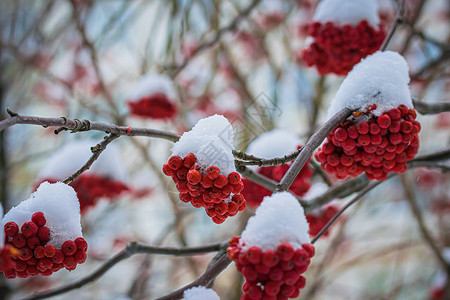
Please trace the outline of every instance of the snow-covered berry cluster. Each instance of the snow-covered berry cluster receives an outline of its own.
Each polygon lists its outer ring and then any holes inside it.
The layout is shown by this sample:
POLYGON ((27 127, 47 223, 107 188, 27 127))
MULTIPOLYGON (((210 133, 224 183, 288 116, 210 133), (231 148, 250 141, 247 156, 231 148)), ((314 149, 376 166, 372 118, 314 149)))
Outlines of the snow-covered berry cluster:
POLYGON ((176 95, 171 79, 165 75, 149 73, 143 77, 134 89, 127 102, 131 115, 143 118, 157 119, 161 119, 161 120, 174 118, 177 112, 177 107, 175 103, 176 95))
MULTIPOLYGON (((327 206, 314 211, 306 215, 306 218, 309 224, 309 232, 310 236, 316 236, 322 229, 335 215, 339 210, 337 206, 333 205, 327 205, 327 206)), ((330 231, 328 230, 320 237, 327 237, 330 231)))
MULTIPOLYGON (((121 163, 120 156, 115 145, 110 145, 94 163, 88 171, 84 172, 72 182, 69 185, 76 191, 80 204, 81 213, 84 214, 90 209, 96 206, 101 199, 114 200, 120 195, 132 191, 131 187, 127 183, 127 178, 126 173, 121 163)), ((92 154, 90 149, 97 141, 84 140, 69 143, 57 151, 49 158, 47 163, 38 176, 38 181, 35 187, 37 188, 41 183, 46 181, 52 183, 62 181, 71 175, 84 165, 92 154)))
MULTIPOLYGON (((414 109, 410 109, 405 105, 401 104, 397 108, 393 108, 378 117, 373 115, 366 121, 345 121, 329 134, 326 141, 314 156, 326 171, 332 174, 336 174, 337 178, 355 177, 364 172, 369 179, 385 180, 389 172, 403 173, 407 168, 407 161, 413 159, 419 148, 419 139, 418 134, 421 128, 420 123, 415 120, 417 114, 414 109)), ((377 107, 373 105, 368 113, 377 107)))
POLYGON ((217 224, 223 223, 227 217, 233 216, 246 208, 245 198, 239 193, 245 188, 240 176, 236 171, 232 152, 233 146, 234 131, 227 119, 219 114, 200 120, 190 132, 185 132, 172 149, 173 154, 163 168, 163 173, 173 179, 180 194, 179 199, 184 202, 190 202, 196 208, 204 207, 208 215, 217 224))
POLYGON ((18 256, 12 258, 15 262, 15 267, 4 270, 3 273, 5 277, 11 279, 16 277, 23 278, 40 274, 44 276, 49 276, 60 269, 65 268, 68 270, 74 270, 78 264, 84 263, 86 259, 87 244, 83 237, 79 237, 74 240, 68 240, 63 243, 60 249, 49 243, 51 233, 49 227, 45 226, 47 220, 42 212, 37 212, 32 215, 31 220, 22 224, 20 228, 16 222, 10 221, 4 225, 4 230, 6 238, 5 243, 17 249, 19 252, 18 256))
POLYGON ((178 156, 171 156, 168 162, 163 167, 163 173, 168 176, 172 177, 180 194, 179 195, 180 200, 186 203, 190 203, 197 208, 204 207, 207 213, 215 223, 219 224, 224 222, 227 217, 231 217, 236 215, 238 211, 246 210, 246 202, 244 198, 240 193, 244 187, 243 183, 240 176, 237 172, 231 172, 228 176, 222 175, 220 169, 216 166, 211 166, 207 168, 206 172, 202 172, 202 168, 196 163, 197 159, 193 153, 189 153, 186 157, 182 158, 178 156))
POLYGON ((296 199, 289 192, 281 192, 270 197, 266 197, 256 211, 255 216, 251 217, 240 238, 235 237, 230 241, 228 250, 230 258, 234 260, 237 268, 245 277, 241 299, 285 299, 298 297, 300 289, 304 288, 306 281, 302 274, 306 271, 315 252, 314 246, 310 242, 307 232, 308 227, 303 210, 296 199))
POLYGON ((346 120, 330 133, 324 143, 315 156, 325 170, 337 176, 338 178, 353 177, 365 172, 369 179, 385 180, 388 173, 392 172, 403 173, 407 167, 407 161, 411 159, 417 154, 419 147, 418 134, 422 126, 416 119, 417 114, 413 107, 408 85, 409 81, 408 66, 404 58, 397 53, 390 51, 385 52, 378 52, 368 57, 357 64, 344 80, 339 89, 328 110, 329 119, 344 108, 352 110, 354 114, 346 120))
POLYGON ((300 290, 306 285, 306 280, 302 275, 307 269, 310 263, 310 259, 314 256, 314 246, 310 244, 303 244, 301 248, 295 250, 290 243, 283 243, 278 246, 276 250, 270 250, 262 251, 260 247, 254 246, 249 248, 243 252, 240 243, 240 238, 235 237, 230 241, 228 250, 230 258, 234 260, 238 271, 244 275, 246 281, 243 287, 243 295, 240 299, 285 299, 298 297, 300 290))
POLYGON ((382 25, 377 24, 379 23, 376 4, 367 1, 355 0, 338 1, 334 0, 321 1, 316 11, 313 23, 309 25, 308 34, 310 37, 308 41, 308 47, 302 51, 300 60, 304 60, 308 66, 315 66, 321 75, 332 73, 339 75, 345 75, 363 58, 377 51, 380 47, 386 35, 382 25))
POLYGON ((74 270, 78 264, 84 263, 86 259, 87 244, 83 237, 81 232, 79 204, 74 189, 62 183, 51 184, 45 181, 39 187, 36 192, 32 193, 29 198, 10 210, 2 219, 0 224, 3 231, 0 236, 4 237, 5 246, 15 250, 10 252, 10 259, 14 262, 2 270, 5 277, 9 278, 34 276, 39 274, 47 276, 63 268, 74 270))
MULTIPOLYGON (((280 129, 276 129, 262 134, 248 145, 247 153, 260 158, 269 159, 277 157, 282 157, 291 153, 301 148, 299 139, 292 133, 280 129)), ((264 197, 272 194, 273 192, 245 178, 243 178, 245 188, 242 193, 246 200, 249 207, 255 208, 259 206, 264 197)), ((289 190, 297 196, 302 196, 308 191, 311 186, 310 180, 313 174, 308 161, 294 180, 289 190)), ((289 162, 283 165, 264 167, 254 167, 255 172, 275 181, 279 182, 288 170, 292 162, 289 162)))

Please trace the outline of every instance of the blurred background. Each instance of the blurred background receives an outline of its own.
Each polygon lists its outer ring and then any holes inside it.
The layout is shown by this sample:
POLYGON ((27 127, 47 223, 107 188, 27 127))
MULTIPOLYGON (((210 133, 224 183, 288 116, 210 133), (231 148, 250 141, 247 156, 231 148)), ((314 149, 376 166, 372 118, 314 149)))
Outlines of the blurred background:
MULTIPOLYGON (((75 118, 122 125, 160 129, 181 134, 189 129, 200 119, 217 113, 225 115, 236 130, 236 149, 245 151, 250 142, 266 131, 278 128, 296 135, 303 143, 325 121, 327 108, 344 77, 332 75, 322 76, 302 61, 301 52, 308 44, 308 29, 319 1, 258 0, 246 1, 224 0, 71 0, 0 0, 0 120, 6 117, 5 108, 26 115, 75 118), (167 98, 159 115, 146 117, 137 113, 144 108, 137 106, 134 114, 130 103, 142 92, 141 79, 148 73, 165 75, 162 80, 170 83, 165 91, 167 98)), ((381 184, 349 210, 330 230, 330 234, 316 242, 316 254, 306 275, 308 283, 298 299, 437 299, 435 289, 445 285, 440 263, 423 236, 423 229, 428 232, 440 250, 450 246, 450 176, 438 169, 414 168, 381 184)), ((95 202, 82 215, 83 233, 89 245, 87 261, 72 272, 62 270, 48 278, 40 276, 12 280, 0 279, 2 299, 15 299, 70 282, 90 273, 132 241, 165 246, 194 246, 223 241, 240 234, 254 209, 250 208, 220 225, 214 224, 204 211, 180 202, 174 183, 161 173, 162 165, 167 162, 173 143, 159 139, 122 137, 112 144, 105 162, 109 169, 100 173, 108 178, 118 191, 112 195, 99 191, 95 202)), ((102 132, 54 133, 54 129, 27 125, 18 125, 0 132, 0 200, 6 212, 28 196, 43 179, 52 179, 52 172, 66 164, 75 171, 89 158, 89 148, 102 140, 102 132), (83 142, 88 156, 69 152, 54 166, 49 166, 66 144, 83 142)), ((450 3, 445 0, 405 0, 405 22, 398 27, 388 47, 402 54, 410 65, 411 96, 424 102, 450 101, 450 3)), ((203 273, 214 254, 182 258, 167 256, 137 255, 117 265, 92 284, 55 298, 106 299, 152 299, 166 294, 192 281, 203 273)), ((450 142, 450 113, 417 116, 422 125, 420 155, 448 149, 450 142)), ((213 287, 223 299, 239 299, 243 279, 233 264, 216 279, 213 287)), ((378 0, 380 19, 387 32, 395 19, 397 0, 378 0)), ((324 177, 315 169, 311 182, 313 186, 324 182, 324 177)), ((335 177, 324 175, 330 185, 339 182, 335 177)), ((345 203, 348 198, 334 201, 338 207, 345 203)))

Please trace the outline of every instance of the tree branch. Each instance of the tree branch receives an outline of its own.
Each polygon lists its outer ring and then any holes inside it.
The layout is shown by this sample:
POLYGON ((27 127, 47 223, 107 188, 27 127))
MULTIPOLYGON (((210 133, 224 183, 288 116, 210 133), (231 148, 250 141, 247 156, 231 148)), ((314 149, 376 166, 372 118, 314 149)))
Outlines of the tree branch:
POLYGON ((29 300, 42 299, 62 294, 72 290, 80 288, 98 279, 115 265, 120 262, 136 254, 157 254, 164 255, 183 256, 196 255, 223 250, 228 247, 228 241, 226 242, 219 243, 198 247, 185 247, 181 248, 163 247, 156 247, 143 245, 136 242, 129 243, 126 248, 114 256, 95 271, 89 275, 77 281, 61 287, 45 292, 35 294, 22 300, 29 300))
POLYGON ((320 145, 330 132, 351 115, 352 110, 345 108, 339 112, 327 121, 317 132, 313 134, 304 147, 280 182, 277 186, 275 192, 279 192, 288 190, 293 181, 309 159, 315 149, 320 146, 320 145))
POLYGON ((397 8, 396 18, 393 24, 381 47, 381 51, 385 51, 398 26, 400 24, 403 22, 403 18, 405 10, 404 7, 405 0, 401 0, 397 8))
POLYGON ((428 103, 414 99, 413 100, 414 108, 420 113, 424 115, 427 114, 436 114, 450 111, 450 102, 444 102, 428 103))
POLYGON ((91 148, 91 150, 93 154, 92 155, 86 163, 78 170, 62 182, 69 185, 72 182, 85 171, 87 171, 91 166, 98 158, 100 155, 106 148, 111 142, 119 137, 120 136, 115 134, 111 134, 108 136, 104 137, 103 141, 91 148))

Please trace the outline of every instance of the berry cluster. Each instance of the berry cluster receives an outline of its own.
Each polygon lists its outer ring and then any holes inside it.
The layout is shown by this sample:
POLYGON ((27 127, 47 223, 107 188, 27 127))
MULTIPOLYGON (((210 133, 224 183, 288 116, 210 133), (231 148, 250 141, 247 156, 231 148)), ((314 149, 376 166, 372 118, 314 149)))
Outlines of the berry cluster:
POLYGON ((155 119, 170 119, 174 117, 177 112, 177 108, 174 103, 168 99, 167 95, 163 93, 157 92, 148 97, 144 97, 137 101, 130 101, 127 103, 129 107, 131 114, 135 116, 152 118, 155 119))
MULTIPOLYGON (((336 206, 332 205, 327 205, 324 209, 320 209, 319 211, 312 213, 306 215, 307 222, 309 223, 309 232, 310 236, 316 236, 322 229, 334 216, 339 210, 336 206)), ((329 230, 322 235, 322 237, 327 237, 329 234, 329 230)))
POLYGON ((239 193, 243 190, 244 186, 239 174, 236 172, 229 173, 228 177, 220 174, 220 169, 215 166, 211 166, 206 169, 206 172, 202 172, 202 168, 196 163, 196 157, 192 152, 183 159, 175 155, 170 157, 167 163, 163 167, 163 173, 168 176, 172 177, 180 194, 179 195, 180 200, 186 203, 190 202, 195 208, 204 207, 208 216, 217 224, 223 223, 227 217, 236 215, 238 211, 243 211, 246 207, 246 202, 244 197, 239 193))
POLYGON ((314 156, 330 174, 336 174, 337 178, 342 179, 348 176, 355 177, 364 172, 369 179, 383 181, 389 172, 403 173, 407 168, 407 161, 412 159, 417 154, 419 146, 418 134, 421 128, 420 123, 415 120, 417 112, 402 104, 377 117, 369 113, 377 108, 375 104, 368 108, 366 115, 359 112, 353 115, 363 114, 357 117, 360 119, 368 115, 368 121, 357 122, 348 120, 345 121, 329 134, 326 141, 314 156))
MULTIPOLYGON (((75 191, 79 200, 80 204, 80 209, 82 214, 86 212, 90 208, 94 207, 100 199, 112 199, 117 196, 126 191, 130 191, 130 188, 122 182, 93 174, 86 173, 81 175, 75 180, 69 184, 75 191)), ((51 183, 57 182, 59 180, 51 179, 45 179, 42 181, 47 181, 51 183)))
POLYGON ((75 269, 78 264, 84 263, 86 259, 87 243, 81 236, 73 241, 69 240, 64 242, 59 250, 56 247, 48 243, 51 235, 50 229, 46 226, 46 219, 42 212, 37 212, 32 215, 31 221, 27 221, 20 227, 14 222, 5 223, 4 230, 6 238, 5 244, 12 246, 19 251, 18 256, 12 258, 15 262, 15 267, 3 271, 4 276, 10 279, 18 277, 23 278, 40 274, 44 276, 49 276, 60 269, 65 268, 70 271, 75 269))
MULTIPOLYGON (((247 179, 243 178, 245 188, 242 192, 242 194, 245 198, 249 206, 255 208, 259 206, 263 199, 263 198, 272 194, 273 192, 247 179)), ((310 180, 313 174, 311 169, 309 167, 309 162, 307 162, 303 168, 294 180, 292 184, 288 190, 298 196, 302 196, 310 189, 311 185, 310 180)), ((259 167, 256 172, 270 179, 272 179, 278 182, 282 179, 292 163, 290 162, 283 165, 272 166, 266 167, 259 167)))
POLYGON ((308 66, 316 66, 321 75, 332 73, 344 76, 363 58, 377 51, 380 47, 385 37, 384 29, 381 25, 377 30, 370 26, 367 20, 363 20, 357 26, 353 27, 349 24, 339 27, 330 22, 323 24, 319 22, 315 22, 310 25, 308 34, 314 39, 309 48, 302 50, 302 57, 308 66))
POLYGON ((261 248, 254 246, 243 251, 239 242, 240 238, 235 237, 230 241, 228 250, 230 258, 234 260, 238 271, 244 275, 246 281, 243 286, 243 294, 240 300, 273 299, 285 299, 298 297, 300 290, 305 287, 306 279, 301 275, 306 271, 315 252, 313 244, 303 244, 301 248, 295 249, 288 243, 283 243, 278 246, 276 250, 270 250, 262 251, 261 248))

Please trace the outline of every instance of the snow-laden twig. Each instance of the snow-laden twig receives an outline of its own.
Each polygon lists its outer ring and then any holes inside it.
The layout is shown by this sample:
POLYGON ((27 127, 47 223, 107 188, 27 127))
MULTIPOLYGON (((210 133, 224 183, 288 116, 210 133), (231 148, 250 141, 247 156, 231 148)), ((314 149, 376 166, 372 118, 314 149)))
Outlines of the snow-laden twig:
MULTIPOLYGON (((226 249, 228 245, 228 241, 199 247, 184 247, 180 248, 168 247, 158 247, 148 246, 135 242, 129 243, 126 248, 114 256, 101 266, 95 271, 89 275, 74 282, 49 291, 35 294, 22 300, 27 300, 42 299, 51 297, 65 293, 75 289, 77 289, 95 281, 118 263, 136 254, 158 254, 162 255, 185 256, 196 255, 219 251, 226 249)), ((224 256, 228 259, 226 255, 224 256)))

